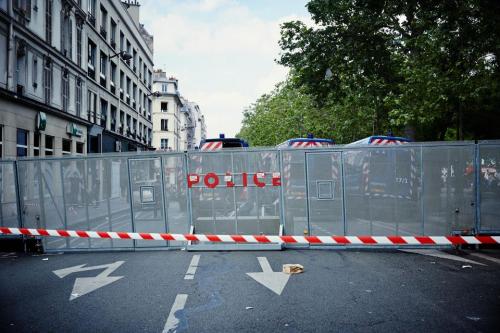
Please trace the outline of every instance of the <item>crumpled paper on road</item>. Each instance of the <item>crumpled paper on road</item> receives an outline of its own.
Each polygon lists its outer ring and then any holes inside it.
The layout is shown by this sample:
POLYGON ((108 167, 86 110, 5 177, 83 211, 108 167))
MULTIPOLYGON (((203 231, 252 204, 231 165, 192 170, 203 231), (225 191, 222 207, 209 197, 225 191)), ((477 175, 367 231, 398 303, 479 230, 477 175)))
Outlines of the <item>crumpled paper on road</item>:
POLYGON ((297 274, 302 273, 304 272, 304 268, 302 265, 298 264, 284 264, 283 267, 283 273, 288 274, 297 274))

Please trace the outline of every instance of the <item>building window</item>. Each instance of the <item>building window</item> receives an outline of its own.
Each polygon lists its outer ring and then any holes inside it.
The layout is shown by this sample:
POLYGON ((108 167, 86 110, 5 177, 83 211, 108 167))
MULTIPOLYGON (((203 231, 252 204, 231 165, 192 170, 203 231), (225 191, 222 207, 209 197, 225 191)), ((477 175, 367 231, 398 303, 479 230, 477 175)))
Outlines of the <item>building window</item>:
POLYGON ((67 112, 68 111, 69 99, 69 74, 67 69, 63 69, 62 80, 62 87, 61 91, 62 95, 62 103, 63 111, 67 112))
POLYGON ((161 119, 161 130, 164 131, 168 131, 168 119, 161 119))
POLYGON ((116 75, 117 67, 115 63, 111 62, 110 67, 110 89, 113 94, 115 94, 116 90, 115 83, 116 85, 116 75))
POLYGON ((95 75, 96 55, 96 46, 89 38, 88 43, 88 76, 95 80, 95 75))
POLYGON ((136 69, 137 61, 137 53, 135 49, 134 48, 132 52, 133 58, 133 70, 135 74, 137 69, 137 67, 136 69))
POLYGON ((124 72, 122 71, 120 71, 120 98, 123 102, 124 98, 124 87, 125 89, 124 82, 124 72))
POLYGON ((130 97, 131 83, 131 79, 128 77, 127 76, 126 83, 126 103, 130 105, 130 97))
POLYGON ((71 59, 72 51, 72 23, 70 19, 70 12, 63 8, 63 10, 61 10, 61 14, 60 18, 61 22, 61 53, 69 59, 71 59))
POLYGON ((4 126, 0 125, 0 159, 3 158, 3 127, 4 126))
POLYGON ((117 111, 115 106, 111 105, 111 131, 116 131, 116 121, 117 111))
POLYGON ((161 111, 164 112, 168 112, 168 102, 161 102, 161 111))
POLYGON ((124 51, 125 50, 124 47, 125 47, 124 40, 125 40, 124 33, 122 32, 120 32, 120 51, 124 51))
POLYGON ((95 18, 96 12, 95 14, 96 8, 96 0, 87 0, 88 7, 88 18, 90 23, 94 26, 95 26, 95 18))
POLYGON ((38 83, 38 59, 34 54, 33 56, 32 75, 32 85, 35 90, 37 89, 38 83))
POLYGON ((101 19, 100 32, 101 36, 105 39, 107 38, 107 12, 103 6, 101 5, 100 9, 101 13, 101 19))
POLYGON ((163 83, 162 86, 162 92, 166 92, 164 93, 168 92, 168 85, 167 83, 163 83))
POLYGON ((112 19, 110 21, 110 43, 112 48, 115 49, 116 49, 116 30, 117 26, 116 22, 112 19))
POLYGON ((137 89, 137 87, 135 83, 134 82, 132 89, 132 108, 135 109, 136 109, 137 89))
POLYGON ((161 149, 166 150, 164 149, 168 149, 168 139, 161 139, 161 149))
POLYGON ((124 123, 125 115, 123 111, 120 111, 120 120, 119 127, 118 129, 119 133, 123 134, 124 123))
POLYGON ((106 124, 107 112, 108 104, 106 100, 102 99, 101 98, 100 105, 100 109, 101 113, 100 114, 100 125, 104 128, 106 128, 106 124))
POLYGON ((44 90, 45 104, 46 104, 50 105, 52 96, 51 94, 52 90, 52 63, 49 57, 45 60, 44 67, 44 90))
POLYGON ((106 55, 102 52, 101 51, 100 58, 100 82, 101 86, 106 87, 106 71, 107 59, 106 55))
POLYGON ((83 155, 84 151, 84 143, 80 142, 76 142, 76 155, 83 155))
POLYGON ((137 119, 134 118, 133 121, 133 133, 136 138, 137 136, 137 119))
POLYGON ((14 11, 15 11, 24 18, 29 20, 31 17, 31 0, 16 0, 18 1, 13 1, 13 7, 14 11))
POLYGON ((46 135, 45 138, 45 156, 50 156, 54 155, 54 137, 52 136, 46 135))
POLYGON ((33 153, 33 155, 37 157, 40 156, 40 142, 41 136, 39 133, 35 133, 34 136, 33 153))
POLYGON ((45 40, 49 46, 52 44, 52 0, 45 0, 45 40))
POLYGON ((62 139, 62 155, 70 155, 71 153, 71 149, 72 141, 67 139, 62 139))
POLYGON ((89 90, 88 93, 88 102, 87 100, 88 108, 88 121, 92 123, 95 123, 96 119, 96 112, 97 104, 96 106, 97 100, 97 95, 93 92, 89 90))
POLYGON ((17 156, 19 157, 23 157, 28 156, 28 136, 29 132, 27 130, 21 129, 17 129, 17 146, 16 144, 17 152, 17 156))
POLYGON ((127 121, 126 119, 127 130, 126 133, 127 135, 131 135, 132 134, 131 123, 131 117, 132 116, 128 115, 126 117, 127 121))
POLYGON ((75 101, 76 111, 76 115, 79 116, 81 115, 81 111, 82 95, 82 82, 80 78, 77 78, 75 88, 75 101))
POLYGON ((82 22, 78 22, 76 28, 77 39, 76 44, 76 59, 78 66, 80 66, 81 68, 82 62, 82 22))

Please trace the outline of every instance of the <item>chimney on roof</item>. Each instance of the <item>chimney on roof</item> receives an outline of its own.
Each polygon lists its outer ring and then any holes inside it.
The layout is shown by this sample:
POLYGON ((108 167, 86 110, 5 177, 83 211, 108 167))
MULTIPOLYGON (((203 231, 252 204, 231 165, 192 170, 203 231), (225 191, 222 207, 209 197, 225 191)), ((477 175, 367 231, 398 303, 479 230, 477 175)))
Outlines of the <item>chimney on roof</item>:
POLYGON ((133 20, 135 25, 139 28, 140 16, 140 5, 138 1, 136 0, 122 0, 122 3, 125 7, 133 20))

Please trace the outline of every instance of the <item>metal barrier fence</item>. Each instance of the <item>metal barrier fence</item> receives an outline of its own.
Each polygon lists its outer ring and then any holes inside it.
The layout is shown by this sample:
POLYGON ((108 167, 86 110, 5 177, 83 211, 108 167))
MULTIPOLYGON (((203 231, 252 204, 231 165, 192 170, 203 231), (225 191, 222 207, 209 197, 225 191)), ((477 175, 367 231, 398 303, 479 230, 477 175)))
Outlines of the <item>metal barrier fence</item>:
MULTIPOLYGON (((115 154, 9 161, 0 161, 0 226, 54 229, 173 233, 219 234, 314 235, 370 235, 374 236, 447 235, 457 232, 500 233, 500 141, 475 143, 470 142, 415 144, 400 146, 339 146, 332 149, 257 149, 211 152, 115 154)), ((184 242, 71 238, 49 238, 44 238, 45 250, 129 248, 179 246, 184 242)))

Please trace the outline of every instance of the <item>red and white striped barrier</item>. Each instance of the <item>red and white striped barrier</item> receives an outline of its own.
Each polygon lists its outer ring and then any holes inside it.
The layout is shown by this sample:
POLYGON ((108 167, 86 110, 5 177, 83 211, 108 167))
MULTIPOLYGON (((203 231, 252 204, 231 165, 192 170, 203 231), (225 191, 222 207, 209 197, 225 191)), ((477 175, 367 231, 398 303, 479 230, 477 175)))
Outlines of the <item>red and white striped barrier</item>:
POLYGON ((84 238, 115 239, 154 240, 179 241, 191 241, 214 242, 237 243, 278 243, 301 244, 322 244, 345 245, 423 245, 427 246, 434 245, 454 245, 477 244, 500 244, 500 236, 280 236, 258 235, 212 235, 190 234, 148 233, 124 232, 98 231, 62 230, 16 228, 0 227, 0 234, 10 235, 46 236, 84 238))

